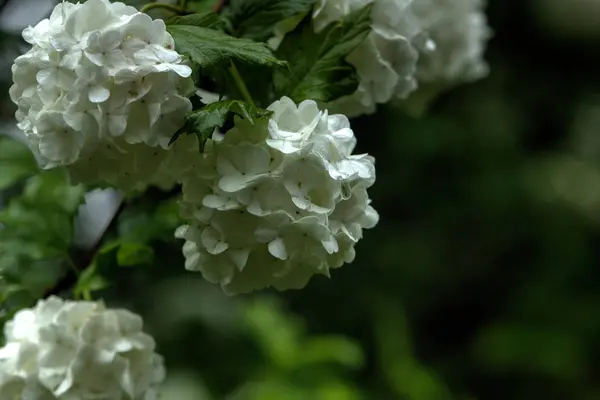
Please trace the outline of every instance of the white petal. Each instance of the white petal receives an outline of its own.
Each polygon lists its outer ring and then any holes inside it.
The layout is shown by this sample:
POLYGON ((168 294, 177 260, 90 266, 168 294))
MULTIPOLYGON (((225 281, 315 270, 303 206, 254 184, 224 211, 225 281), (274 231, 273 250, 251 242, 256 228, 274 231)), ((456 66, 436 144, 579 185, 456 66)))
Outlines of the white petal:
POLYGON ((170 69, 181 77, 183 78, 187 78, 191 76, 192 72, 192 70, 189 66, 181 64, 169 64, 170 69))
POLYGON ((229 245, 221 240, 221 235, 215 228, 209 227, 202 232, 201 236, 202 244, 210 254, 217 255, 224 252, 228 249, 229 245))
POLYGON ((107 100, 110 96, 110 92, 107 88, 100 86, 95 86, 89 89, 88 96, 89 100, 93 103, 101 103, 107 100))
POLYGON ((269 253, 275 257, 281 260, 287 260, 288 258, 288 254, 286 248, 285 243, 282 238, 277 238, 269 243, 268 246, 269 253))
POLYGON ((229 254, 233 262, 236 266, 236 268, 240 271, 242 271, 246 265, 248 259, 250 254, 250 251, 246 249, 242 250, 230 250, 229 254))
POLYGON ((112 136, 118 136, 122 135, 125 131, 127 127, 128 117, 127 115, 112 115, 108 117, 108 127, 109 131, 112 136))
POLYGON ((55 71, 50 69, 41 69, 36 75, 36 79, 39 84, 44 86, 48 86, 55 83, 55 71))
POLYGON ((174 236, 177 238, 183 239, 190 228, 189 225, 182 225, 175 229, 174 236))
POLYGON ((243 189, 247 187, 252 179, 253 178, 248 179, 238 174, 234 175, 225 176, 220 179, 218 183, 219 188, 224 191, 230 193, 234 193, 243 189))

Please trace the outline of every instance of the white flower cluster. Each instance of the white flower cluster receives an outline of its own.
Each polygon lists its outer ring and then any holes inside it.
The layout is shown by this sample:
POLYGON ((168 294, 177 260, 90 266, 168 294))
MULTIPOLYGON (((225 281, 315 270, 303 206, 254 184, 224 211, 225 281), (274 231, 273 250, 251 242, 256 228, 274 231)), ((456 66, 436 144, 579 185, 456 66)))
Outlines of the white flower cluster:
POLYGON ((417 71, 417 77, 420 83, 447 83, 451 84, 476 80, 485 76, 488 72, 488 67, 483 57, 487 40, 491 37, 491 31, 487 24, 487 20, 483 10, 485 0, 415 0, 412 8, 422 27, 427 31, 430 38, 435 44, 435 49, 423 52, 420 56, 417 71))
POLYGON ((354 94, 334 101, 329 107, 350 116, 374 113, 377 105, 389 102, 395 99, 404 99, 417 88, 416 69, 420 51, 433 46, 432 42, 428 40, 426 33, 411 9, 412 4, 420 0, 319 0, 313 14, 315 30, 320 31, 330 23, 338 20, 370 3, 374 3, 371 15, 372 21, 372 31, 365 41, 360 45, 347 57, 347 61, 355 67, 360 79, 359 87, 354 94))
POLYGON ((182 214, 190 223, 177 229, 176 236, 186 240, 183 248, 187 270, 199 270, 208 281, 221 284, 225 292, 231 294, 248 292, 272 286, 279 290, 302 288, 314 274, 328 275, 330 270, 353 260, 355 243, 361 238, 363 228, 372 228, 378 221, 378 215, 372 207, 366 191, 375 181, 374 159, 366 154, 352 155, 356 140, 347 118, 342 115, 329 115, 326 110, 320 111, 314 101, 307 100, 297 106, 288 98, 284 97, 267 108, 274 113, 267 122, 251 124, 245 120, 237 119, 235 126, 222 137, 209 141, 193 172, 183 178, 182 214))
POLYGON ((313 14, 315 29, 320 30, 329 23, 338 20, 368 4, 373 3, 372 17, 372 32, 366 40, 350 54, 347 60, 355 67, 360 78, 359 88, 354 94, 334 101, 329 107, 350 116, 374 113, 377 105, 394 101, 402 101, 408 98, 422 85, 440 86, 431 97, 448 85, 479 79, 487 73, 487 65, 483 59, 485 44, 491 35, 483 10, 483 0, 320 0, 313 14))
POLYGON ((40 300, 34 308, 21 310, 5 326, 6 345, 0 349, 0 398, 4 400, 90 400, 94 399, 111 400, 153 400, 157 398, 157 386, 166 378, 162 357, 154 352, 155 341, 142 331, 142 318, 125 310, 106 310, 102 303, 66 301, 53 296, 45 300, 40 300))
POLYGON ((16 115, 19 128, 23 130, 39 160, 45 168, 67 166, 74 179, 89 182, 103 181, 120 187, 123 180, 140 181, 152 174, 165 159, 170 138, 183 125, 186 113, 193 108, 187 96, 194 91, 190 67, 183 64, 182 58, 174 49, 174 42, 164 23, 119 2, 112 3, 108 0, 89 0, 82 4, 63 2, 57 5, 49 18, 23 31, 23 38, 32 45, 31 50, 16 59, 12 69, 14 84, 10 89, 11 99, 19 106, 16 115))

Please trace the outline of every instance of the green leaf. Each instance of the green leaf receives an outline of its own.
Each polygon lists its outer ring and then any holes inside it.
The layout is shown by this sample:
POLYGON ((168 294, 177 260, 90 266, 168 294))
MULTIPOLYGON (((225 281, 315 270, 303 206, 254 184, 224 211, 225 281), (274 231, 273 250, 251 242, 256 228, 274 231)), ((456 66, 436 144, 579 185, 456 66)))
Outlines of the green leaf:
POLYGON ((268 111, 255 107, 245 102, 238 100, 227 100, 223 101, 217 102, 208 105, 190 114, 187 121, 187 129, 198 133, 201 138, 209 138, 216 127, 222 127, 228 116, 232 113, 240 116, 252 124, 258 119, 268 117, 271 113, 268 111))
POLYGON ((132 266, 151 263, 153 259, 154 255, 154 251, 151 247, 144 244, 138 243, 133 243, 127 242, 121 244, 117 253, 117 263, 121 266, 132 266))
POLYGON ((31 151, 23 144, 11 138, 3 137, 0 140, 0 190, 3 190, 29 175, 39 170, 31 151))
POLYGON ((76 284, 73 290, 74 296, 77 298, 81 298, 85 293, 89 293, 100 290, 104 289, 109 286, 109 282, 105 278, 101 276, 98 272, 97 264, 94 262, 80 274, 76 284))
POLYGON ((486 327, 479 336, 474 345, 474 352, 482 364, 500 371, 528 371, 541 374, 556 379, 574 379, 584 373, 582 369, 586 364, 585 360, 587 356, 585 342, 581 336, 563 328, 543 327, 512 324, 494 324, 486 327))
POLYGON ((234 35, 260 41, 265 41, 274 35, 275 26, 282 21, 299 14, 308 13, 317 0, 232 0, 224 16, 229 19, 233 28, 234 35))
POLYGON ((179 226, 183 224, 180 214, 180 209, 179 202, 176 197, 173 199, 169 199, 160 204, 156 209, 153 215, 154 220, 163 227, 167 230, 173 231, 179 226))
POLYGON ((47 260, 33 261, 26 263, 22 263, 19 267, 20 283, 22 287, 34 296, 42 296, 49 288, 53 288, 61 278, 63 278, 68 269, 68 265, 65 260, 68 256, 64 253, 63 257, 47 260))
POLYGON ((303 364, 330 363, 335 363, 352 368, 360 368, 364 362, 364 356, 358 344, 342 336, 319 336, 321 337, 312 338, 305 344, 299 357, 303 364))
POLYGON ((10 284, 4 281, 0 281, 0 303, 3 303, 13 294, 23 290, 23 289, 20 285, 16 284, 10 284))
POLYGON ((354 67, 345 60, 348 55, 365 40, 371 30, 371 4, 349 15, 342 20, 329 25, 319 33, 315 33, 312 24, 312 16, 308 15, 292 32, 286 35, 277 52, 278 57, 289 62, 291 70, 275 70, 274 82, 278 97, 287 96, 298 102, 308 99, 324 102, 329 102, 341 97, 355 92, 359 84, 359 80, 354 67))
POLYGON ((45 248, 49 247, 59 251, 67 248, 70 244, 73 237, 72 216, 67 214, 57 206, 53 207, 43 203, 38 204, 19 201, 16 201, 20 199, 13 199, 0 213, 0 221, 5 227, 0 233, 0 237, 5 233, 18 240, 41 245, 45 248))
POLYGON ((98 252, 98 255, 106 255, 110 253, 114 250, 118 249, 121 244, 121 240, 112 240, 102 245, 98 252))
POLYGON ((69 213, 75 213, 84 201, 85 189, 83 185, 72 185, 70 184, 68 175, 65 170, 57 169, 50 171, 44 171, 28 180, 23 195, 23 199, 34 204, 51 204, 69 213))
POLYGON ((127 210, 119 217, 118 230, 119 237, 122 241, 148 244, 154 240, 165 238, 165 235, 172 238, 172 233, 171 229, 166 229, 162 222, 158 220, 147 210, 127 210))
POLYGON ((183 16, 176 16, 169 18, 166 22, 167 25, 184 25, 200 27, 211 29, 220 30, 224 30, 226 26, 225 21, 217 14, 213 12, 204 12, 183 16))
POLYGON ((271 298, 262 298, 246 305, 244 316, 244 322, 263 352, 269 358, 273 365, 280 367, 288 367, 296 364, 298 351, 300 346, 300 342, 304 332, 300 321, 296 317, 285 312, 281 304, 277 299, 271 298))
POLYGON ((188 0, 186 10, 198 13, 207 12, 213 10, 215 5, 217 4, 219 0, 188 0))
POLYGON ((218 31, 197 26, 185 25, 169 25, 167 28, 174 38, 177 50, 181 53, 188 54, 190 58, 202 68, 217 71, 231 61, 269 66, 277 66, 281 67, 288 66, 285 62, 278 60, 273 54, 266 44, 246 39, 238 39, 218 31))

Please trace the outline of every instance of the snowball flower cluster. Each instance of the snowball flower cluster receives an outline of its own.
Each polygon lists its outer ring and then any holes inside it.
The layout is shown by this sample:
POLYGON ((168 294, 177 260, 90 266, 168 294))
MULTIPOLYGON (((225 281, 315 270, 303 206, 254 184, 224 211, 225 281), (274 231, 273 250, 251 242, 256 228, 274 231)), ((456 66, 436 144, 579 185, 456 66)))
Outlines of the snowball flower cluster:
POLYGON ((367 189, 375 182, 374 159, 366 154, 352 155, 356 140, 346 117, 319 110, 315 101, 308 100, 297 105, 288 98, 284 97, 267 108, 273 113, 268 121, 258 121, 253 125, 246 120, 237 119, 234 127, 223 136, 209 140, 193 171, 183 178, 182 214, 190 223, 177 229, 176 236, 186 240, 183 249, 188 270, 200 271, 208 281, 221 284, 225 292, 231 294, 248 292, 272 286, 279 290, 302 288, 314 274, 329 275, 329 271, 355 259, 354 245, 361 239, 363 228, 372 228, 378 221, 378 215, 370 205, 367 189))
POLYGON ((162 357, 156 354, 154 340, 142 331, 142 318, 125 310, 106 309, 102 303, 79 301, 67 301, 53 296, 45 300, 40 300, 34 308, 21 310, 5 326, 6 345, 0 349, 0 397, 4 400, 89 400, 93 399, 114 400, 153 400, 157 398, 157 385, 166 378, 162 357))
POLYGON ((23 38, 32 45, 31 50, 17 58, 12 68, 14 84, 10 89, 11 99, 19 106, 15 117, 44 168, 67 166, 74 179, 89 182, 102 181, 121 187, 122 179, 135 181, 149 176, 165 159, 170 138, 184 123, 186 114, 192 107, 188 97, 194 90, 190 67, 184 64, 182 58, 174 49, 174 42, 164 23, 119 2, 112 3, 108 0, 89 0, 82 4, 63 2, 57 5, 49 18, 23 31, 23 38))
POLYGON ((330 107, 351 116, 374 113, 377 105, 392 101, 403 103, 406 99, 424 102, 449 86, 479 79, 487 74, 488 68, 483 58, 486 44, 491 35, 483 9, 484 0, 320 0, 314 10, 313 19, 317 32, 333 21, 340 20, 352 12, 372 3, 372 31, 368 38, 348 56, 347 60, 355 67, 360 78, 360 84, 356 93, 333 102, 330 107))
POLYGON ((423 51, 420 55, 417 68, 417 77, 420 87, 432 84, 440 87, 478 80, 488 74, 488 67, 483 57, 487 41, 491 36, 491 31, 487 23, 486 17, 483 11, 484 0, 415 0, 412 5, 412 9, 435 46, 429 50, 423 51))
POLYGON ((419 53, 434 46, 411 9, 412 4, 421 0, 319 0, 313 12, 314 30, 319 31, 332 22, 340 20, 349 14, 362 8, 373 2, 372 17, 372 31, 365 41, 361 44, 347 57, 347 61, 355 67, 360 79, 359 87, 355 93, 333 102, 329 107, 350 116, 356 116, 375 112, 377 104, 382 104, 397 99, 404 99, 417 88, 416 71, 419 53))

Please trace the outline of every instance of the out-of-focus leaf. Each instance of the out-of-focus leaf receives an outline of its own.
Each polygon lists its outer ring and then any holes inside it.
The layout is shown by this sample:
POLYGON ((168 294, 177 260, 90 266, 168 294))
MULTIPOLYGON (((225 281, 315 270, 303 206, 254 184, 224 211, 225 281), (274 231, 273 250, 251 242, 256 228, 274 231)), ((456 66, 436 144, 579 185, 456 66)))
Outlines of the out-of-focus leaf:
POLYGON ((26 203, 12 200, 7 207, 0 211, 0 221, 4 226, 0 234, 30 242, 55 246, 55 251, 64 251, 68 247, 72 240, 72 217, 66 214, 61 208, 26 203))
POLYGON ((167 230, 173 230, 182 224, 182 222, 180 215, 180 209, 179 204, 177 199, 173 199, 164 202, 159 205, 154 213, 154 219, 162 226, 167 230))
POLYGON ((141 243, 123 242, 119 247, 117 254, 117 261, 120 266, 132 266, 151 263, 155 254, 151 247, 141 243))
POLYGON ((66 171, 57 169, 58 170, 45 171, 33 177, 28 180, 22 197, 34 204, 39 204, 49 203, 55 206, 62 208, 69 213, 74 213, 84 201, 85 188, 81 185, 71 185, 66 171))
POLYGON ((215 6, 220 0, 188 0, 187 5, 187 10, 192 11, 197 13, 208 12, 213 10, 215 6))
POLYGON ((298 321, 288 316, 286 318, 282 312, 280 306, 273 300, 262 299, 251 304, 247 307, 245 320, 248 325, 250 330, 263 350, 272 360, 276 364, 280 366, 288 366, 294 363, 300 337, 301 329, 298 321))
POLYGON ((384 374, 388 383, 398 396, 416 400, 427 400, 431 399, 452 400, 450 392, 442 381, 431 371, 420 365, 413 355, 412 340, 407 318, 404 310, 387 303, 384 299, 380 298, 375 301, 377 311, 376 315, 375 328, 378 348, 377 355, 382 373, 384 374))
POLYGON ((526 373, 544 374, 549 377, 561 379, 575 379, 584 372, 587 356, 583 339, 567 331, 522 325, 499 325, 487 327, 481 334, 474 347, 474 352, 481 363, 487 367, 502 371, 520 371, 526 373))
POLYGON ((75 297, 78 298, 84 297, 84 295, 100 290, 107 288, 109 286, 109 282, 105 278, 100 275, 98 271, 97 264, 94 262, 79 275, 78 279, 73 291, 75 297))
POLYGON ((361 367, 364 361, 363 354, 358 344, 343 336, 318 336, 320 337, 311 338, 302 346, 302 350, 298 356, 300 364, 335 363, 348 367, 353 368, 357 368, 361 367))
POLYGON ((0 190, 7 188, 25 177, 38 171, 38 167, 30 150, 23 144, 9 137, 0 137, 0 190))

